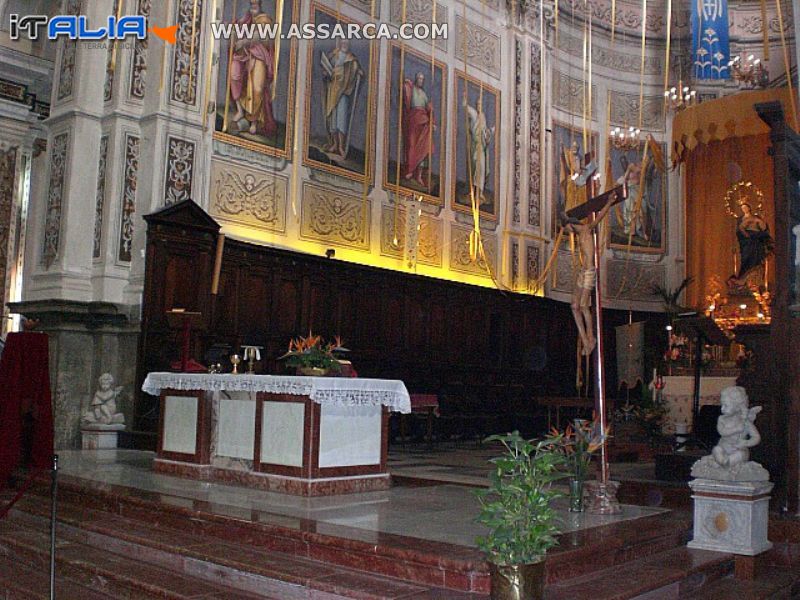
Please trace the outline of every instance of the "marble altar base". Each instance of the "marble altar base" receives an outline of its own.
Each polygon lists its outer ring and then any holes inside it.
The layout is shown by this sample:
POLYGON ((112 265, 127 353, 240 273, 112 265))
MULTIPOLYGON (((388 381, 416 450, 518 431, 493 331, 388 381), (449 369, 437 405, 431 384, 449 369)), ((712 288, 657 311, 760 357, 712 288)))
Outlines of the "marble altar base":
POLYGON ((772 548, 772 543, 768 541, 768 506, 773 483, 768 481, 748 482, 729 482, 706 479, 695 479, 688 483, 693 490, 694 506, 694 533, 692 541, 688 542, 688 547, 750 556, 758 555, 772 548))
POLYGON ((120 424, 116 425, 94 425, 85 427, 81 429, 82 443, 82 450, 116 449, 118 446, 118 432, 125 429, 125 425, 120 424))

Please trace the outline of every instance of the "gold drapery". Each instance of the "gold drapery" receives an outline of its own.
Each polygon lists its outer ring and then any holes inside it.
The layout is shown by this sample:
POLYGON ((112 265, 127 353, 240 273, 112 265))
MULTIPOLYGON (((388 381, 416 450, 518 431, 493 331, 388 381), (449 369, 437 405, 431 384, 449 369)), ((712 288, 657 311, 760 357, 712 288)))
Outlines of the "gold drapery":
MULTIPOLYGON (((764 193, 764 209, 762 215, 774 233, 773 162, 768 153, 770 145, 768 132, 744 137, 731 137, 696 146, 685 158, 685 183, 684 196, 686 208, 686 274, 694 279, 687 289, 686 304, 691 307, 704 308, 712 277, 717 276, 723 284, 735 270, 734 258, 738 247, 736 233, 737 221, 726 213, 724 197, 731 184, 732 162, 741 167, 741 180, 750 181, 764 193)), ((770 269, 770 286, 774 281, 774 269, 770 269)))
POLYGON ((755 104, 774 101, 781 101, 786 115, 792 114, 789 88, 777 88, 760 91, 747 91, 702 103, 685 109, 677 114, 673 122, 672 141, 672 163, 686 162, 687 157, 701 145, 733 138, 740 138, 768 133, 770 128, 760 119, 754 108, 755 104))

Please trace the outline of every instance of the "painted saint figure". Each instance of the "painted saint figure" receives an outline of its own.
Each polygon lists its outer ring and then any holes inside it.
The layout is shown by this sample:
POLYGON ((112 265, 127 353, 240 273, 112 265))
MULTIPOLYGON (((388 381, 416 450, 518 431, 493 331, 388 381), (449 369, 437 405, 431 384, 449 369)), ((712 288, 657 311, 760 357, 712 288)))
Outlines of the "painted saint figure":
POLYGON ((595 217, 584 222, 562 214, 561 219, 565 232, 576 235, 580 267, 577 272, 575 285, 573 289, 571 307, 582 345, 582 354, 587 356, 591 354, 596 344, 591 307, 591 296, 596 284, 597 271, 594 258, 594 252, 593 231, 603 220, 616 200, 616 194, 612 194, 605 205, 595 217))
POLYGON ((322 53, 320 61, 324 74, 325 97, 324 101, 325 121, 328 134, 328 142, 323 149, 327 152, 335 154, 344 159, 347 155, 349 148, 349 136, 351 124, 361 82, 364 72, 357 58, 350 50, 348 39, 338 40, 336 47, 329 53, 322 53))
POLYGON ((403 82, 402 117, 404 179, 413 180, 424 188, 428 187, 422 176, 423 164, 427 159, 429 163, 432 156, 432 133, 436 128, 433 106, 428 94, 424 89, 425 77, 424 73, 418 72, 415 77, 413 83, 408 78, 403 82))
POLYGON ((774 241, 770 234, 769 228, 765 220, 759 215, 753 212, 751 206, 746 203, 741 203, 742 216, 738 220, 736 233, 739 246, 740 262, 738 272, 730 277, 728 282, 737 285, 743 285, 747 277, 752 271, 765 264, 768 257, 772 254, 774 247, 774 241))
MULTIPOLYGON (((258 133, 268 136, 274 135, 277 130, 277 124, 274 118, 272 103, 272 88, 275 77, 274 69, 275 41, 267 39, 239 38, 234 41, 230 70, 230 96, 237 107, 233 122, 238 122, 244 119, 249 123, 249 133, 254 135, 258 133)), ((251 0, 248 13, 235 22, 240 25, 269 26, 273 23, 273 19, 263 11, 262 0, 251 0)))
POLYGON ((646 219, 646 203, 639 201, 643 193, 642 187, 643 183, 641 162, 629 161, 624 154, 619 157, 625 173, 617 180, 617 183, 627 185, 629 193, 623 204, 623 211, 622 222, 625 235, 635 235, 647 241, 648 236, 644 226, 646 219), (637 211, 637 203, 640 204, 637 211))
POLYGON ((476 109, 470 106, 465 97, 464 102, 468 126, 467 133, 468 151, 467 155, 468 165, 468 171, 471 175, 475 196, 479 205, 484 203, 484 190, 490 171, 490 159, 489 148, 495 133, 495 127, 488 127, 483 109, 482 96, 478 96, 476 109))

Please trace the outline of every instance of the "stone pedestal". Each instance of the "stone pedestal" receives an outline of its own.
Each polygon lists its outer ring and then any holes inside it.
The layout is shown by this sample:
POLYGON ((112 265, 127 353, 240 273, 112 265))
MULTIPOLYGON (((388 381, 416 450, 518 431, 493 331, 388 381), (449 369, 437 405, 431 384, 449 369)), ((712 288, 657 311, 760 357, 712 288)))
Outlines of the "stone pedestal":
POLYGON ((774 484, 768 481, 742 482, 733 482, 708 479, 695 479, 689 483, 694 493, 694 539, 687 544, 691 548, 702 549, 750 556, 754 556, 769 550, 773 545, 767 540, 768 528, 768 509, 770 494, 774 484))
POLYGON ((81 431, 82 437, 82 449, 87 450, 114 449, 118 448, 118 432, 125 429, 124 425, 121 424, 117 425, 93 425, 84 427, 81 431))

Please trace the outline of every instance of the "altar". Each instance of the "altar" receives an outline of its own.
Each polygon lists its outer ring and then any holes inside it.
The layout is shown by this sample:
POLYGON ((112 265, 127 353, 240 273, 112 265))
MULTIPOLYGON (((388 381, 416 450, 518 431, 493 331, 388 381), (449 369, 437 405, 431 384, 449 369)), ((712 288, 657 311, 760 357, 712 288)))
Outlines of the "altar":
MULTIPOLYGON (((664 385, 662 395, 667 413, 663 427, 664 433, 673 434, 677 423, 686 424, 690 432, 692 427, 692 406, 694 394, 694 376, 673 375, 663 377, 664 385)), ((700 380, 700 406, 720 404, 721 393, 725 388, 737 385, 737 377, 733 376, 724 377, 718 376, 702 376, 700 380)))
POLYGON ((389 489, 390 481, 386 466, 389 412, 410 413, 410 397, 402 381, 352 378, 281 376, 242 374, 197 374, 160 372, 149 374, 142 387, 143 392, 161 397, 157 453, 153 468, 159 472, 205 480, 214 480, 294 495, 320 496, 389 489))

